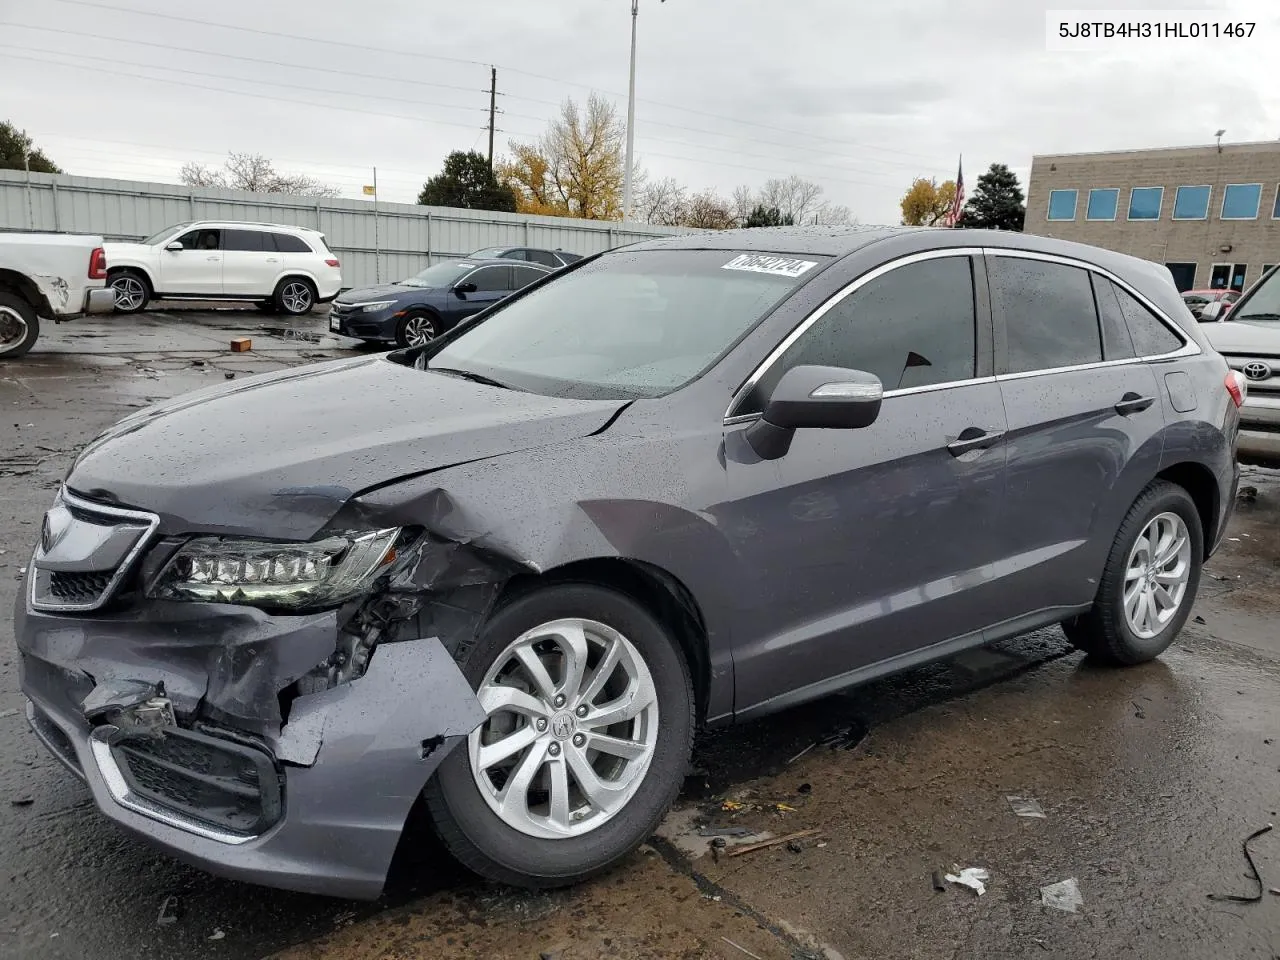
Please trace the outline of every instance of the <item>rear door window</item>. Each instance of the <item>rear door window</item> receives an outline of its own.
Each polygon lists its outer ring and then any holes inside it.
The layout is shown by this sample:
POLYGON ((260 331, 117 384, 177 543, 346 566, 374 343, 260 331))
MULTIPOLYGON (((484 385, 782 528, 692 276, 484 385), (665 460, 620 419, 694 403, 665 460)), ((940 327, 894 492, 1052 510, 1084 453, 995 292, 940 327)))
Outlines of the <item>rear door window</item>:
POLYGON ((223 232, 223 249, 230 251, 259 252, 264 251, 263 242, 264 234, 259 231, 229 229, 223 232))
POLYGON ((953 256, 926 260, 894 269, 871 281, 833 306, 771 365, 734 415, 761 412, 764 402, 786 371, 797 365, 823 365, 863 371, 877 375, 886 391, 973 379, 976 365, 976 317, 972 263, 969 257, 953 256))
POLYGON ((547 273, 527 266, 516 266, 512 268, 514 276, 514 284, 512 288, 518 290, 542 278, 547 273))
POLYGON ((1088 272, 1084 269, 1057 263, 1016 257, 995 255, 988 260, 993 311, 1003 318, 1006 344, 1005 373, 1018 373, 1052 369, 1099 362, 1104 358, 1099 323, 1088 272))
POLYGON ((1183 341, 1148 309, 1127 291, 1115 285, 1111 284, 1117 298, 1138 356, 1149 357, 1175 352, 1183 346, 1183 341))

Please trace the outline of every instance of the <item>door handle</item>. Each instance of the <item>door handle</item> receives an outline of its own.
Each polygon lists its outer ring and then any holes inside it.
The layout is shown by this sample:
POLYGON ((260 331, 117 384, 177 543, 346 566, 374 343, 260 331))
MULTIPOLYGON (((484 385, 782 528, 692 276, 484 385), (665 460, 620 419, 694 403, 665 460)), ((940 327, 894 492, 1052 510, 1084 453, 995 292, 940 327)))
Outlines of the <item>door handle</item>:
POLYGON ((218 256, 208 256, 207 259, 210 262, 216 262, 222 259, 218 256))
POLYGON ((956 440, 947 445, 947 450, 954 456, 958 457, 970 451, 986 449, 998 442, 1005 436, 1005 431, 987 431, 983 428, 969 427, 964 429, 956 440))
POLYGON ((275 263, 279 262, 279 258, 270 257, 265 259, 265 262, 271 263, 275 263))
POLYGON ((1116 412, 1123 416, 1143 411, 1149 408, 1154 402, 1154 397, 1145 397, 1133 392, 1127 392, 1115 406, 1116 412))

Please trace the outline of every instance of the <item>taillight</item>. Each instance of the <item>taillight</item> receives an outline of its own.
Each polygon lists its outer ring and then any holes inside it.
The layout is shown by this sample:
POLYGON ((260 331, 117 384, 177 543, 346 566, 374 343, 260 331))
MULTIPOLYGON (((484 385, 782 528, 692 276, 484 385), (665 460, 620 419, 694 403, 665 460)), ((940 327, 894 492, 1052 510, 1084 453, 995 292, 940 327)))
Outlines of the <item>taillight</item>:
POLYGON ((1236 407, 1240 408, 1244 403, 1247 395, 1247 381, 1243 374, 1238 371, 1232 370, 1226 375, 1225 386, 1236 407))
POLYGON ((94 249, 91 254, 88 272, 88 278, 94 280, 105 279, 107 275, 107 263, 104 249, 100 247, 94 249))
POLYGON ((330 267, 336 268, 340 267, 340 261, 334 258, 330 258, 325 260, 326 265, 330 267))

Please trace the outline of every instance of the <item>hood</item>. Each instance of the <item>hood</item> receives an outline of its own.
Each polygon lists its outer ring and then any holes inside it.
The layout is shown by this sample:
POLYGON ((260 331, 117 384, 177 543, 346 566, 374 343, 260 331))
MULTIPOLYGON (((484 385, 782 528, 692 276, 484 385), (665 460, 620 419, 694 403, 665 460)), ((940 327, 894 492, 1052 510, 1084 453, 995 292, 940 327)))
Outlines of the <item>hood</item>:
POLYGON ((150 246, 136 242, 107 242, 102 243, 109 267, 112 255, 134 257, 148 253, 154 249, 150 246))
POLYGON ((381 299, 396 298, 411 293, 421 293, 431 288, 401 285, 401 284, 388 283, 344 291, 335 299, 342 303, 355 303, 381 299))
POLYGON ((1253 322, 1228 320, 1223 322, 1200 324, 1199 329, 1217 352, 1228 354, 1261 354, 1265 356, 1280 356, 1280 322, 1253 322))
POLYGON ((294 539, 312 538, 348 498, 363 490, 421 472, 584 437, 602 428, 624 402, 565 400, 491 387, 373 357, 349 359, 292 369, 199 391, 141 411, 105 431, 83 451, 66 479, 67 487, 84 496, 159 513, 162 533, 202 532, 294 539))

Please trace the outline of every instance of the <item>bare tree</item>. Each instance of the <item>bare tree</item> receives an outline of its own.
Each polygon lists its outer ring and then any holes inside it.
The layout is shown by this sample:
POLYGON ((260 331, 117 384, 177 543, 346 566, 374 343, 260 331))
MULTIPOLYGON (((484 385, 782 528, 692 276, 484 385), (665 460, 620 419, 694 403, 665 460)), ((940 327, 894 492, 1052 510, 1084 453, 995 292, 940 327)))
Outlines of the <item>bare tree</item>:
POLYGON ((184 165, 180 174, 181 181, 188 186, 223 187, 260 193, 277 193, 311 197, 338 197, 340 190, 306 174, 285 174, 276 170, 272 162, 263 155, 231 152, 222 169, 212 168, 194 162, 184 165))
POLYGON ((637 192, 633 215, 641 222, 664 226, 676 226, 681 224, 688 204, 687 188, 671 176, 647 183, 637 192))
POLYGON ((759 205, 755 192, 750 186, 740 185, 733 190, 731 201, 736 223, 740 226, 745 224, 752 212, 759 205))
POLYGON ((686 210, 681 221, 681 225, 698 229, 718 230, 729 229, 737 225, 737 220, 730 203, 714 190, 709 188, 689 198, 686 210))

